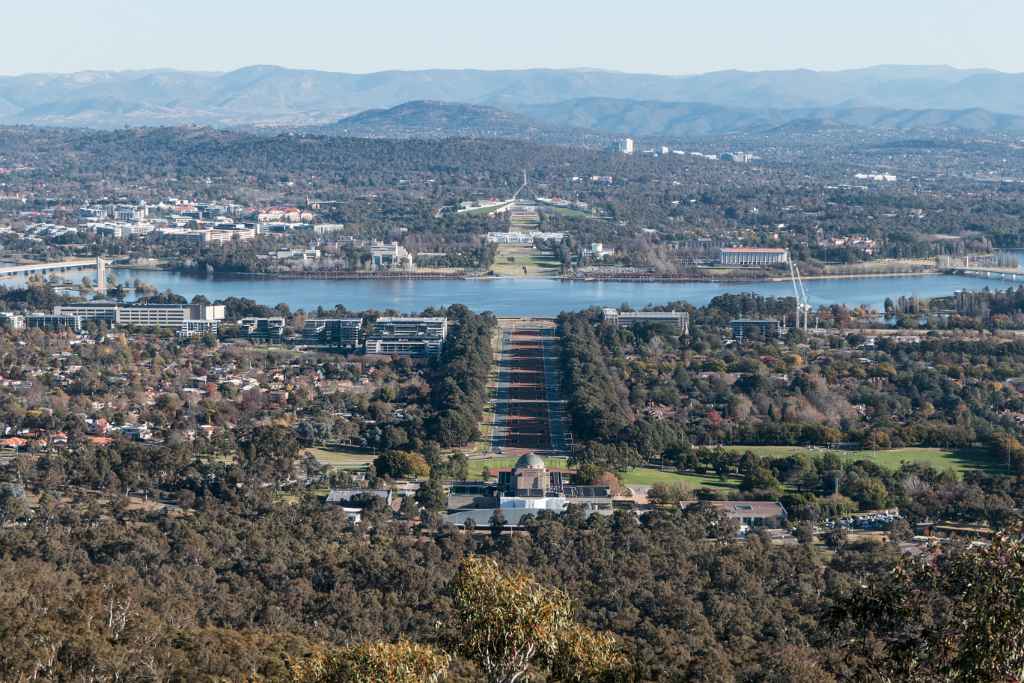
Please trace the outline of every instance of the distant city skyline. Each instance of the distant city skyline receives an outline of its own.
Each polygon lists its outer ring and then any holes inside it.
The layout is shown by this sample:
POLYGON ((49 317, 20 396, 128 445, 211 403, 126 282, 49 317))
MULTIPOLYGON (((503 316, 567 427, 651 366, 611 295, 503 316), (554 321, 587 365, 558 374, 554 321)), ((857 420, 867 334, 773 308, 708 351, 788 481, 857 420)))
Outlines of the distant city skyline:
POLYGON ((837 70, 884 64, 946 64, 961 68, 987 68, 1024 73, 1024 52, 1018 49, 1017 28, 1024 19, 1024 4, 1007 0, 968 2, 960 0, 866 0, 853 6, 802 0, 768 3, 728 0, 697 5, 646 0, 630 3, 521 1, 513 6, 455 0, 445 3, 380 2, 353 6, 321 0, 222 2, 135 0, 55 0, 45 3, 12 3, 4 10, 4 39, 0 46, 0 74, 165 68, 222 71, 257 64, 359 73, 436 68, 512 69, 531 68, 593 68, 629 72, 685 75, 726 69, 771 70, 802 68, 837 70))

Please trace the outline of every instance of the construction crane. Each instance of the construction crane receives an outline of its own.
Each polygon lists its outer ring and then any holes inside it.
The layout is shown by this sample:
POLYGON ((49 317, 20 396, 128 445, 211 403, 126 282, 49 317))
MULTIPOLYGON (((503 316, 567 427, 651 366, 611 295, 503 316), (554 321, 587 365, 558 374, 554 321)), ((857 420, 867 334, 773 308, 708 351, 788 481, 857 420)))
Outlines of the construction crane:
POLYGON ((798 284, 802 299, 802 306, 804 313, 804 331, 808 330, 809 324, 809 318, 811 310, 811 306, 805 289, 798 265, 794 265, 797 283, 798 284))
POLYGON ((795 329, 802 329, 806 331, 809 325, 810 306, 798 267, 790 256, 786 261, 788 261, 795 302, 795 329))

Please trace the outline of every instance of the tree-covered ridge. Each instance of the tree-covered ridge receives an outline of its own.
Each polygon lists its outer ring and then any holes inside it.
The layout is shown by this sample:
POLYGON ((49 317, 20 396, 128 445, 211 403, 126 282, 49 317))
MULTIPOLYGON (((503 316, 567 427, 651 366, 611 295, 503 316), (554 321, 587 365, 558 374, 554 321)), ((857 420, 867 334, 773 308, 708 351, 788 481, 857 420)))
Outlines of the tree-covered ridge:
MULTIPOLYGON (((342 511, 323 507, 314 499, 266 506, 249 496, 230 506, 212 502, 187 515, 158 515, 117 505, 110 511, 66 497, 44 499, 35 518, 0 532, 0 570, 5 588, 0 599, 0 674, 5 680, 74 679, 88 672, 99 680, 243 680, 286 680, 295 665, 314 652, 329 653, 339 646, 365 664, 384 654, 440 665, 429 653, 459 642, 445 681, 484 680, 477 656, 489 648, 473 619, 505 603, 486 598, 497 589, 506 602, 521 592, 530 599, 506 614, 528 615, 550 597, 554 601, 535 618, 557 617, 570 599, 580 626, 613 635, 625 659, 625 680, 806 681, 863 680, 905 664, 909 645, 927 671, 994 671, 958 667, 1012 665, 1013 640, 977 641, 956 618, 943 618, 942 627, 964 655, 936 657, 936 635, 908 620, 922 609, 941 611, 961 591, 984 590, 999 601, 1001 618, 1020 619, 1019 540, 1007 537, 989 553, 951 555, 950 574, 907 573, 914 587, 885 578, 899 563, 895 545, 850 542, 828 556, 808 545, 778 546, 755 534, 745 541, 732 538, 732 527, 710 510, 657 510, 639 520, 630 512, 609 518, 542 514, 519 536, 466 535, 433 526, 409 527, 376 512, 355 528, 345 522, 342 511), (491 580, 452 581, 462 566, 482 561, 491 580), (871 595, 884 591, 914 601, 912 610, 871 595), (419 644, 399 651, 372 644, 404 641, 419 644), (872 604, 887 612, 883 620, 865 612, 872 604), (531 578, 496 579, 495 570, 531 578)), ((608 654, 583 647, 570 627, 528 668, 554 666, 555 680, 591 680, 558 673, 558 657, 608 654)), ((546 642, 540 630, 520 635, 546 642)), ((965 624, 976 624, 985 614, 974 612, 965 624)))

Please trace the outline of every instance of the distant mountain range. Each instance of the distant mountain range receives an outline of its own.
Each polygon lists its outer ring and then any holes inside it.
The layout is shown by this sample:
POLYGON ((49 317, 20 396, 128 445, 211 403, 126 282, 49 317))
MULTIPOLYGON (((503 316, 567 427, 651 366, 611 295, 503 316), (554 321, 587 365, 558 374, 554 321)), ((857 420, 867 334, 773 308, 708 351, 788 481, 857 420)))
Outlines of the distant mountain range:
POLYGON ((765 129, 803 122, 819 125, 908 128, 952 127, 980 131, 1019 131, 1024 110, 1024 75, 985 70, 962 70, 944 66, 882 66, 834 72, 803 70, 754 72, 727 71, 691 76, 666 76, 590 70, 537 69, 508 71, 450 70, 393 71, 359 75, 255 65, 227 73, 171 71, 97 72, 0 77, 0 123, 101 127, 194 124, 221 126, 328 126, 327 132, 357 135, 436 136, 469 131, 513 137, 546 137, 566 128, 654 136, 682 136, 765 129), (465 105, 454 109, 442 103, 465 105))

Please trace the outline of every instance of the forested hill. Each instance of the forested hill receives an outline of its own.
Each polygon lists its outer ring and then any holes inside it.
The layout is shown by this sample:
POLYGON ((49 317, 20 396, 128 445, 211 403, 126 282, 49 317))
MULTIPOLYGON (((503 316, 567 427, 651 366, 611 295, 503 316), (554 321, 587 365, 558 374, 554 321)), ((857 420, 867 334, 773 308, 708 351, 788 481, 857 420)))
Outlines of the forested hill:
POLYGON ((732 107, 696 102, 643 101, 606 98, 587 98, 520 108, 522 112, 549 127, 588 129, 605 133, 679 139, 699 136, 755 132, 764 133, 785 132, 798 129, 836 127, 841 128, 901 131, 950 129, 967 131, 1016 133, 1024 130, 1024 117, 1008 114, 997 114, 983 109, 955 110, 937 110, 892 109, 877 107, 841 107, 786 109, 732 107))
POLYGON ((412 101, 387 109, 374 109, 341 119, 334 124, 314 129, 317 133, 358 137, 402 139, 409 138, 422 138, 429 139, 459 137, 528 139, 548 142, 589 141, 607 142, 606 138, 586 131, 559 124, 551 125, 533 119, 525 115, 492 107, 451 102, 427 101, 412 101))

